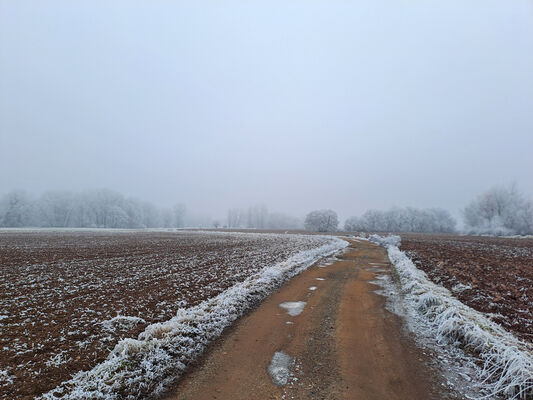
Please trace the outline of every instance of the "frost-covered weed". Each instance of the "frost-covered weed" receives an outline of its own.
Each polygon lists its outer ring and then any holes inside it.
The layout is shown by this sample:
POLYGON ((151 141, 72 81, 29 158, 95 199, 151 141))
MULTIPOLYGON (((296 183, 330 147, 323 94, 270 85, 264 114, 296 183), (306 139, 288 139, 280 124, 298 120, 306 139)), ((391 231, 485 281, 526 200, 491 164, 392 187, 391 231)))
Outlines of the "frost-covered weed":
POLYGON ((484 388, 489 390, 488 398, 498 395, 503 395, 510 399, 533 399, 533 347, 528 343, 521 341, 483 314, 474 310, 454 298, 448 290, 430 281, 424 272, 416 268, 412 261, 398 248, 399 238, 395 237, 382 238, 374 234, 370 240, 386 247, 390 259, 398 272, 402 284, 401 288, 408 310, 424 319, 439 341, 456 345, 477 358, 480 368, 480 377, 484 388))
POLYGON ((236 284, 217 296, 204 301, 198 305, 187 309, 180 308, 175 317, 166 322, 149 325, 136 339, 125 339, 119 342, 105 361, 89 371, 77 373, 72 379, 40 397, 42 399, 108 399, 144 399, 159 394, 182 374, 188 364, 201 354, 209 342, 218 337, 222 331, 251 307, 266 297, 271 291, 280 286, 283 282, 304 270, 321 258, 332 254, 347 246, 347 242, 337 238, 326 237, 326 244, 314 249, 301 251, 288 259, 273 266, 265 268, 242 282, 236 284))
POLYGON ((101 324, 104 329, 108 331, 123 330, 130 329, 134 327, 139 324, 143 324, 147 322, 139 317, 118 315, 111 319, 103 321, 101 324))
POLYGON ((12 384, 13 382, 13 378, 11 374, 10 374, 8 370, 0 369, 0 386, 5 385, 12 384))
POLYGON ((69 357, 64 355, 67 352, 61 351, 49 359, 45 364, 49 367, 58 367, 69 361, 70 359, 69 357))

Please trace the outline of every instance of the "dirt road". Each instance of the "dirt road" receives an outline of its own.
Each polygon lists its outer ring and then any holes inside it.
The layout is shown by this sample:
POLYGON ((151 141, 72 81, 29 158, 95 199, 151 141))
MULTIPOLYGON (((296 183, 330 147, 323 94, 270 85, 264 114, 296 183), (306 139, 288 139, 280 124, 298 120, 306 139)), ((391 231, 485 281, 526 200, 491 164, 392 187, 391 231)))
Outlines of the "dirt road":
POLYGON ((338 261, 328 266, 314 266, 293 279, 271 296, 252 313, 243 318, 214 344, 206 355, 181 381, 167 400, 258 399, 300 399, 403 400, 456 399, 453 394, 443 392, 437 373, 428 367, 428 357, 414 345, 402 328, 400 318, 385 310, 383 297, 375 293, 377 287, 369 282, 375 279, 376 268, 391 269, 384 249, 367 242, 351 241, 351 245, 338 261), (288 360, 291 371, 287 384, 283 385, 286 371, 281 367, 270 372, 279 378, 275 385, 268 370, 275 352, 281 363, 288 360), (288 310, 279 306, 288 302, 306 302, 288 305, 288 310), (299 311, 298 306, 305 306, 299 315, 290 316, 288 311, 294 314, 299 311))

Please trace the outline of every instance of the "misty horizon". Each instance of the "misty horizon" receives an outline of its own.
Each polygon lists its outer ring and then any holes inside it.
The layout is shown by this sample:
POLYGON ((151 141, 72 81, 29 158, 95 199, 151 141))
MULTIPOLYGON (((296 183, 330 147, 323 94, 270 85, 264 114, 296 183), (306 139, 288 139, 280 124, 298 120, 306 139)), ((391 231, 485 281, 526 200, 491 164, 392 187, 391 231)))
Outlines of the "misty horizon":
POLYGON ((65 0, 42 4, 32 1, 1 3, 0 17, 0 196, 18 188, 37 195, 49 190, 79 191, 106 188, 165 207, 184 202, 190 211, 222 220, 230 209, 258 205, 302 218, 313 209, 334 209, 343 221, 371 209, 387 210, 393 207, 444 208, 460 219, 460 211, 476 196, 491 188, 516 183, 528 198, 533 198, 533 157, 533 4, 525 0, 514 2, 476 0, 435 3, 378 1, 370 3, 319 2, 215 3, 200 5, 194 3, 90 2, 73 5, 65 0))

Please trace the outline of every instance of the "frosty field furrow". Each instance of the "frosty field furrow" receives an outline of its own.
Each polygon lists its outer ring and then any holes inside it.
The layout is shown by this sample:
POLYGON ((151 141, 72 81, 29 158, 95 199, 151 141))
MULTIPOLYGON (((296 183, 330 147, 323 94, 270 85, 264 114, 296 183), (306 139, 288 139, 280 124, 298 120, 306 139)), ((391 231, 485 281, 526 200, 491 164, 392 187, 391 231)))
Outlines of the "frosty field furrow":
POLYGON ((137 336, 147 325, 168 320, 181 308, 194 306, 223 292, 230 287, 263 269, 286 259, 300 251, 313 249, 325 243, 326 239, 314 236, 156 232, 111 232, 0 232, 0 399, 32 398, 51 389, 77 371, 86 370, 103 361, 120 339, 137 336))
POLYGON ((453 292, 457 298, 475 309, 492 315, 493 319, 525 340, 533 342, 533 240, 529 239, 459 236, 408 235, 403 235, 401 248, 412 259, 416 266, 428 274, 431 280, 442 285, 453 292))

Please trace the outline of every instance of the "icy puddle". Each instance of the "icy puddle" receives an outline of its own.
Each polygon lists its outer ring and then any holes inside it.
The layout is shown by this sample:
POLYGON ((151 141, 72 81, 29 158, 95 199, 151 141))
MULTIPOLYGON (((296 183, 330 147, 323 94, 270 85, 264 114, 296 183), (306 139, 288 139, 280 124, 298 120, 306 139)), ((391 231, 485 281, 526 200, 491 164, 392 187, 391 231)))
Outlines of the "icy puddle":
POLYGON ((273 383, 278 386, 283 386, 287 384, 289 380, 290 376, 290 368, 293 363, 293 359, 287 354, 283 352, 275 352, 268 367, 268 372, 270 376, 273 383))
POLYGON ((322 278, 314 278, 319 281, 323 281, 326 279, 322 278))
POLYGON ((279 304, 279 306, 285 309, 290 316, 296 316, 300 314, 303 310, 306 304, 306 302, 300 301, 298 302, 286 302, 279 304))
POLYGON ((309 288, 310 291, 314 291, 318 288, 316 286, 312 286, 310 287, 309 288))

